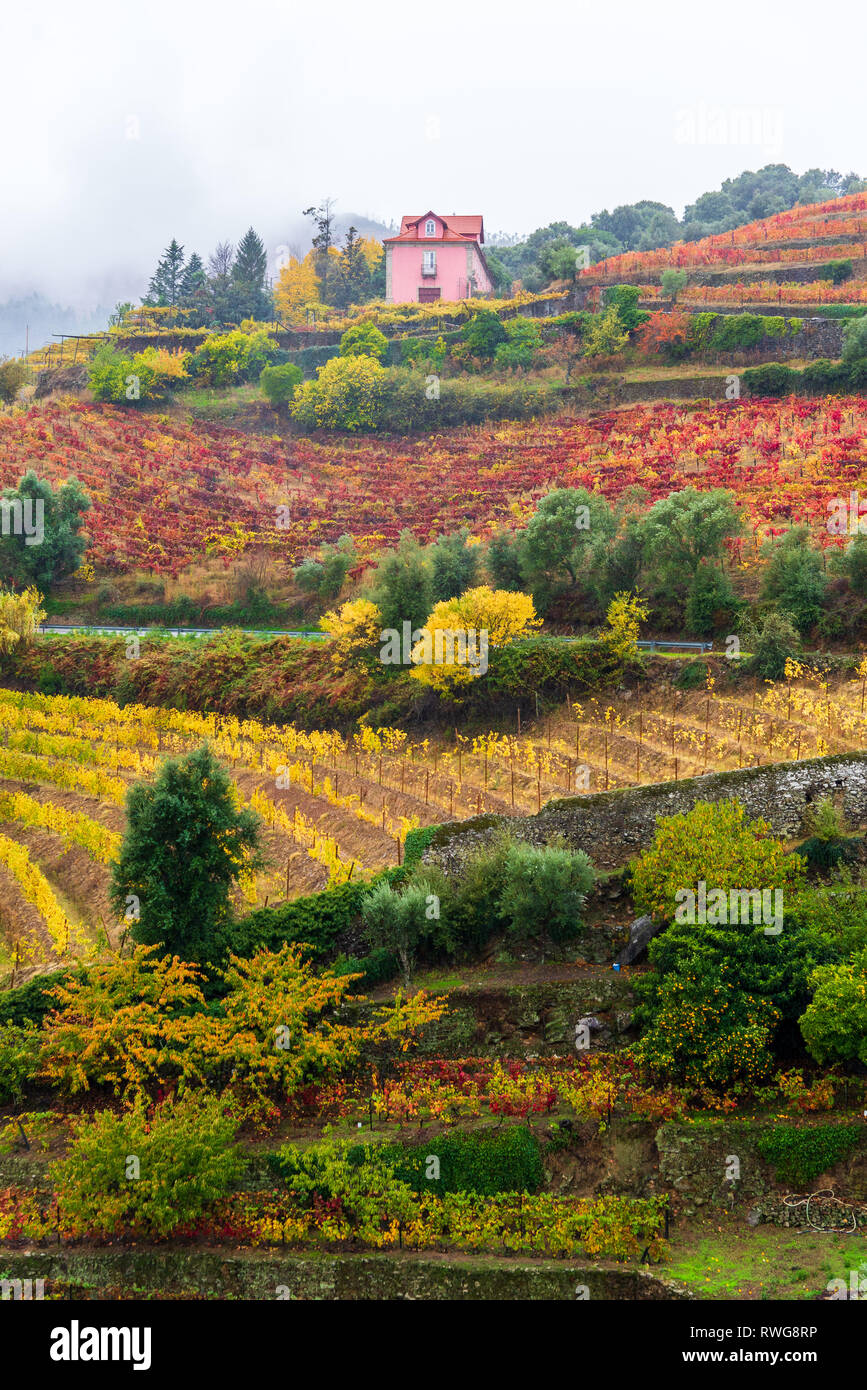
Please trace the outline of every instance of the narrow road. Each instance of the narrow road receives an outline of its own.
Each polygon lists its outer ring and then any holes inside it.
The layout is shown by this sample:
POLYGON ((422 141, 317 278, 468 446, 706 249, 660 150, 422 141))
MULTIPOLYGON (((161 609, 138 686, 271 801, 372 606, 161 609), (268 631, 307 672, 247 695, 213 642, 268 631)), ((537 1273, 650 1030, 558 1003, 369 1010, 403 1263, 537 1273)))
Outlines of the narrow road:
MULTIPOLYGON (((95 626, 81 625, 63 625, 46 623, 39 628, 40 634, 53 635, 63 635, 75 633, 83 633, 93 635, 136 635, 142 637, 158 632, 163 632, 175 637, 206 637, 215 636, 221 629, 215 627, 207 628, 167 627, 137 627, 114 625, 95 626)), ((240 631, 246 635, 264 638, 279 636, 287 636, 300 639, 323 640, 327 637, 326 633, 291 630, 241 628, 240 631)))

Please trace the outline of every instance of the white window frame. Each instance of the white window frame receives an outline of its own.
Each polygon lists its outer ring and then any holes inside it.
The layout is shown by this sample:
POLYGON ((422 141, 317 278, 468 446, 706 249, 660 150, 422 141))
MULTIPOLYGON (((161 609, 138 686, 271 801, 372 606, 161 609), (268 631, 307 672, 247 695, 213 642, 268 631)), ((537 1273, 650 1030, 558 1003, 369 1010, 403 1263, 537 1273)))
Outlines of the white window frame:
POLYGON ((427 219, 425 226, 425 237, 432 237, 436 235, 436 224, 434 219, 427 219))
POLYGON ((436 251, 433 249, 424 249, 422 256, 422 274, 426 276, 435 276, 437 272, 436 261, 436 251))

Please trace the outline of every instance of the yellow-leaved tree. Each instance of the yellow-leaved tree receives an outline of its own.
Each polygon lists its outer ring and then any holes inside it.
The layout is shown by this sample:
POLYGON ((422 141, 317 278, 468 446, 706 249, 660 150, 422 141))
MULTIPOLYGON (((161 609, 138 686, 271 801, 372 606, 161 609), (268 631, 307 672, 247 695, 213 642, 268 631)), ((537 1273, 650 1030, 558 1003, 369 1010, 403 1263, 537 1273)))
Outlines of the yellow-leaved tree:
POLYGON ((541 625, 531 597, 520 592, 492 589, 488 586, 477 586, 457 598, 436 603, 422 630, 425 635, 412 649, 413 677, 443 693, 467 686, 487 671, 489 646, 505 646, 518 638, 528 636, 541 625))
POLYGON ((368 266, 368 269, 372 272, 384 254, 384 248, 382 243, 373 237, 362 237, 359 244, 359 248, 368 266))
POLYGON ((274 298, 282 321, 291 321, 302 315, 306 306, 320 302, 319 285, 315 262, 315 254, 311 249, 301 262, 294 256, 282 266, 274 292, 274 298))
POLYGON ((379 608, 369 600, 358 599, 345 602, 337 611, 332 610, 324 614, 320 626, 334 638, 331 655, 333 663, 343 670, 364 657, 369 659, 381 641, 382 620, 379 608))
POLYGON ((639 623, 647 619, 647 608, 636 595, 628 592, 618 592, 613 598, 608 608, 606 616, 607 627, 600 634, 602 642, 621 660, 634 660, 638 654, 639 623))
POLYGON ((0 653, 8 653, 21 642, 27 642, 31 640, 47 615, 41 607, 42 596, 36 588, 31 586, 19 593, 9 592, 0 592, 0 653))

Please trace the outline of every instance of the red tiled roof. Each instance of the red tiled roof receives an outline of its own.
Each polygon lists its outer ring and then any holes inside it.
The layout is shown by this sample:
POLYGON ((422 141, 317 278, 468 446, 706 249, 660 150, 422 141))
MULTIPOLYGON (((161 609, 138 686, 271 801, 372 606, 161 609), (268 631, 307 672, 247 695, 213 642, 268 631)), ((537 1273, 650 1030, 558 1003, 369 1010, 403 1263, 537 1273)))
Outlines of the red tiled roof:
POLYGON ((407 215, 402 216, 400 232, 397 236, 385 239, 386 242, 408 242, 431 240, 420 234, 419 224, 429 216, 437 217, 444 227, 443 235, 434 239, 438 241, 463 242, 472 241, 481 244, 484 240, 483 219, 482 215, 466 215, 445 217, 430 211, 419 216, 407 215))

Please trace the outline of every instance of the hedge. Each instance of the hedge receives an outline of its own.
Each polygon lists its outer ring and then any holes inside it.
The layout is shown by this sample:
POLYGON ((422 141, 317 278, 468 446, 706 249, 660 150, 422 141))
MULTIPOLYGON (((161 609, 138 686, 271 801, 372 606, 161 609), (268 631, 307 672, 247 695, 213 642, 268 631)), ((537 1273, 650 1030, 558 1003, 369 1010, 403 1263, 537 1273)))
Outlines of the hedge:
POLYGON ((817 359, 799 371, 783 364, 769 364, 744 370, 741 375, 750 397, 768 396, 772 397, 793 394, 813 395, 832 394, 847 394, 863 390, 867 383, 867 357, 850 362, 817 359))
MULTIPOLYGON (((430 1137, 425 1143, 409 1145, 399 1143, 376 1147, 376 1156, 393 1167, 397 1178, 407 1183, 417 1191, 429 1191, 439 1194, 461 1191, 491 1196, 503 1192, 534 1192, 540 1189, 545 1179, 539 1141, 525 1125, 512 1125, 494 1132, 457 1134, 430 1137), (439 1159, 439 1179, 426 1177, 429 1156, 439 1159)), ((361 1164, 369 1157, 370 1149, 360 1145, 349 1151, 348 1160, 361 1164)))
POLYGON ((860 1124, 822 1124, 799 1127, 789 1126, 776 1128, 760 1135, 757 1140, 758 1151, 765 1160, 775 1164, 777 1180, 802 1186, 812 1181, 862 1144, 864 1140, 864 1126, 860 1124))
POLYGON ((40 1027, 46 1014, 55 1007, 57 1001, 50 997, 49 991, 55 986, 68 977, 69 971, 62 970, 41 975, 25 984, 6 991, 0 994, 0 1025, 11 1024, 22 1026, 29 1023, 40 1027))
POLYGON ((620 679, 624 673, 624 666, 602 643, 590 638, 568 641, 562 639, 537 637, 515 641, 504 647, 492 648, 489 655, 489 667, 485 680, 488 695, 504 694, 512 698, 525 698, 530 690, 560 696, 574 690, 597 688, 620 679))
MULTIPOLYGON (((348 1149, 347 1162, 358 1167, 387 1165, 392 1168, 397 1179, 406 1183, 418 1192, 429 1192, 439 1195, 452 1192, 466 1192, 489 1196, 507 1192, 537 1192, 544 1183, 544 1172, 539 1141, 525 1125, 511 1125, 489 1132, 432 1136, 418 1144, 357 1144, 348 1149), (427 1178, 426 1173, 431 1156, 439 1160, 439 1178, 427 1178)), ((293 1151, 280 1150, 266 1155, 267 1166, 290 1187, 297 1168, 293 1151)))

